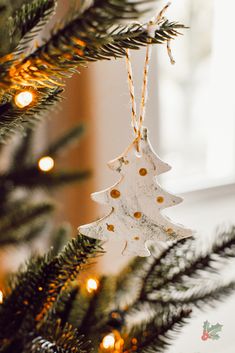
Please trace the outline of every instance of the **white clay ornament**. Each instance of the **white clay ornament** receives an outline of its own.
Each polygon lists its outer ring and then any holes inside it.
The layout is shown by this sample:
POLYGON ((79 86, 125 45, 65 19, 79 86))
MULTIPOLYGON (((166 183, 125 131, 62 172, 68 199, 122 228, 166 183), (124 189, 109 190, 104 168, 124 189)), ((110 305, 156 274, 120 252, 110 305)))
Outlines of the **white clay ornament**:
POLYGON ((129 147, 128 151, 108 164, 111 169, 121 174, 121 180, 113 186, 103 191, 91 194, 92 199, 101 204, 109 205, 111 209, 109 215, 91 224, 80 226, 78 229, 80 234, 93 238, 103 240, 107 240, 111 237, 122 240, 124 244, 123 255, 132 255, 145 257, 151 255, 146 244, 147 241, 162 241, 177 240, 192 236, 192 231, 180 225, 172 223, 167 217, 161 214, 161 210, 178 204, 182 202, 182 198, 171 194, 163 190, 157 183, 156 176, 168 171, 172 168, 160 159, 153 150, 147 135, 147 129, 143 128, 142 138, 139 142, 139 153, 137 151, 135 142, 129 147))
MULTIPOLYGON (((147 46, 143 77, 142 95, 140 109, 140 115, 138 119, 137 118, 135 97, 131 63, 129 49, 126 50, 126 60, 127 64, 129 88, 132 105, 132 126, 134 130, 135 138, 133 142, 126 151, 118 158, 110 162, 108 165, 111 169, 121 174, 121 179, 113 186, 100 192, 94 193, 91 196, 93 200, 101 204, 110 206, 110 212, 107 216, 92 223, 78 227, 79 234, 101 240, 108 240, 111 236, 123 242, 123 255, 130 255, 146 257, 150 255, 147 243, 149 241, 162 241, 177 240, 192 236, 192 231, 178 224, 173 224, 169 218, 161 214, 161 210, 178 204, 184 201, 179 197, 171 194, 162 189, 157 182, 156 177, 161 174, 170 170, 172 168, 160 159, 154 151, 149 141, 147 129, 142 126, 145 115, 147 95, 147 81, 151 51, 151 42, 147 46)), ((169 6, 169 4, 165 6, 156 19, 150 21, 148 27, 150 35, 154 34, 153 27, 163 20, 163 15, 169 6)), ((171 56, 169 44, 168 51, 171 56)))

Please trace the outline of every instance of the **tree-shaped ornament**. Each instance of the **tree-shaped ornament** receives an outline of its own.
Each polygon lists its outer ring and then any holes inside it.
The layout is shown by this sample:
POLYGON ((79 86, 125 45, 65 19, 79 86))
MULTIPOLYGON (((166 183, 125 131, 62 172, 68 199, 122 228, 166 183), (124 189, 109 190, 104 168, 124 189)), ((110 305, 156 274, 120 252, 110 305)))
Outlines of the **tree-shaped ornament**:
MULTIPOLYGON (((151 55, 151 41, 147 47, 143 78, 142 94, 139 117, 137 120, 135 97, 131 63, 129 50, 126 50, 126 54, 128 74, 128 80, 132 106, 132 125, 134 130, 135 138, 133 142, 126 151, 119 157, 108 164, 111 169, 121 174, 121 179, 113 186, 103 191, 91 194, 92 199, 98 203, 110 206, 110 213, 106 216, 90 224, 81 226, 78 229, 80 234, 96 239, 105 240, 112 236, 123 241, 124 245, 123 254, 134 255, 145 257, 150 255, 147 245, 147 241, 162 241, 177 240, 188 237, 192 235, 192 231, 178 224, 173 224, 169 218, 161 214, 161 210, 178 204, 183 200, 179 197, 171 194, 161 188, 157 181, 156 177, 161 174, 170 170, 172 168, 160 159, 154 151, 148 138, 148 130, 142 126, 144 120, 147 96, 147 81, 150 57, 151 55)), ((150 21, 148 30, 150 34, 154 33, 154 25, 158 25, 163 19, 163 15, 169 6, 169 3, 163 9, 155 20, 150 21)), ((169 44, 168 42, 168 52, 173 63, 169 44)))
POLYGON ((182 198, 171 194, 162 189, 157 182, 156 177, 161 174, 170 170, 170 166, 162 161, 153 150, 148 137, 147 129, 143 128, 142 136, 139 142, 139 153, 137 150, 135 140, 131 145, 126 152, 116 159, 107 164, 113 170, 121 174, 121 179, 114 185, 106 190, 91 194, 93 200, 101 204, 109 205, 111 210, 109 214, 93 223, 79 227, 79 233, 95 239, 106 240, 111 236, 124 241, 124 245, 123 254, 142 256, 150 256, 146 241, 166 241, 180 239, 188 237, 192 235, 192 231, 180 225, 172 223, 169 218, 161 214, 162 209, 176 205, 182 202, 182 198))

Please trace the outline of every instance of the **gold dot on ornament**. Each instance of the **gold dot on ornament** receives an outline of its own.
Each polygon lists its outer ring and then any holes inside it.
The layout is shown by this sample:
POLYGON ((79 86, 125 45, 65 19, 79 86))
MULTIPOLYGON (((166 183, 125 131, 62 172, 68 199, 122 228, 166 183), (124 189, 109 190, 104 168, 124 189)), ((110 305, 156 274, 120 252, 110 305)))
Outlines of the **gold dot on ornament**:
POLYGON ((114 232, 115 228, 114 225, 110 224, 107 224, 107 230, 113 232, 114 232))
POLYGON ((164 197, 163 196, 159 196, 158 198, 157 196, 157 202, 159 203, 163 203, 164 201, 164 197))
POLYGON ((136 236, 132 239, 137 240, 141 239, 140 238, 139 236, 136 236))
POLYGON ((139 174, 142 176, 146 176, 147 174, 147 169, 143 168, 142 167, 139 171, 139 174))
POLYGON ((170 235, 172 235, 174 232, 175 231, 171 228, 169 228, 165 231, 170 235))
POLYGON ((111 197, 115 199, 119 198, 121 194, 119 190, 115 189, 113 189, 110 193, 111 197))
POLYGON ((134 215, 135 218, 140 219, 142 217, 142 213, 140 212, 135 212, 134 215))

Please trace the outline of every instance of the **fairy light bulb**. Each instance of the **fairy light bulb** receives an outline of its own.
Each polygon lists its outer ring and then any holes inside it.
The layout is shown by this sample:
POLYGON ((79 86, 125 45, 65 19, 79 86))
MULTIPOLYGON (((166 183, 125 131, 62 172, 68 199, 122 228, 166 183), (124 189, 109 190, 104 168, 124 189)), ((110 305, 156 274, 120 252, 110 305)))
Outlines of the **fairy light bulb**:
POLYGON ((38 166, 40 170, 44 172, 48 172, 52 170, 54 166, 55 163, 54 162, 53 158, 52 158, 49 156, 45 156, 41 158, 38 162, 38 166))
POLYGON ((86 288, 87 288, 88 293, 91 293, 97 290, 98 288, 98 281, 96 279, 92 278, 91 278, 87 280, 86 288))
POLYGON ((3 293, 0 289, 0 304, 3 304, 3 293))
POLYGON ((25 90, 20 92, 19 92, 15 94, 14 100, 17 107, 21 109, 27 108, 34 100, 34 95, 31 91, 27 90, 25 90))
POLYGON ((114 334, 109 334, 107 335, 103 338, 102 343, 104 349, 113 349, 115 346, 115 338, 114 334))

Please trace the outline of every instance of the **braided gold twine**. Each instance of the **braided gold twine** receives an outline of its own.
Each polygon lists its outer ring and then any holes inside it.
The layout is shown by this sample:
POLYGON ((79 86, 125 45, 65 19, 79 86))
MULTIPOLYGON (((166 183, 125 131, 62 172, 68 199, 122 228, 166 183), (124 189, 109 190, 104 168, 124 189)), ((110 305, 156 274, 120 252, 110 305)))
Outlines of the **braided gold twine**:
MULTIPOLYGON (((137 117, 137 107, 135 95, 135 90, 131 60, 130 50, 126 48, 126 62, 128 77, 128 84, 131 102, 132 111, 131 124, 134 131, 135 140, 134 141, 137 147, 137 151, 139 151, 139 142, 142 136, 143 124, 145 119, 146 111, 146 105, 148 94, 148 78, 150 63, 152 52, 152 38, 154 38, 155 32, 156 27, 164 20, 164 14, 172 3, 168 3, 161 11, 157 16, 150 20, 147 26, 147 30, 149 35, 148 43, 146 47, 146 52, 144 64, 141 97, 140 108, 139 113, 139 117, 137 117)), ((170 46, 170 40, 167 43, 167 49, 170 60, 173 65, 175 62, 173 58, 170 46)))

